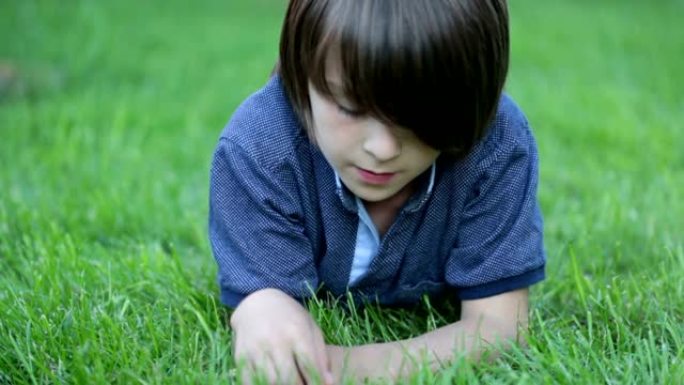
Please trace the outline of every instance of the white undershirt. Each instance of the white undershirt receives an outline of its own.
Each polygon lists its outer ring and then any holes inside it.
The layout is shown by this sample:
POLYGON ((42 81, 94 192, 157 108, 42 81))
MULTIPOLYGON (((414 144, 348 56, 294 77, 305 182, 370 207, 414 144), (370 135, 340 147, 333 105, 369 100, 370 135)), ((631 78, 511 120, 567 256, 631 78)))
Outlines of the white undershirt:
POLYGON ((380 244, 380 237, 377 229, 360 198, 356 197, 356 202, 358 210, 359 220, 354 257, 351 268, 349 282, 350 287, 367 271, 370 264, 377 254, 380 244))

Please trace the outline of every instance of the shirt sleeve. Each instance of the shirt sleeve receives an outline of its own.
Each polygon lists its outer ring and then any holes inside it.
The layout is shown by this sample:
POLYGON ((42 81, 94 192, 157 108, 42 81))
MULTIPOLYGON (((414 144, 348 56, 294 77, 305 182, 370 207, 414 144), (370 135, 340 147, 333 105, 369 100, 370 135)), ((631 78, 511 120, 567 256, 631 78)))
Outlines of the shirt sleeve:
POLYGON ((497 151, 480 165, 482 172, 464 209, 458 232, 457 242, 448 259, 445 271, 447 282, 458 290, 460 299, 465 300, 483 298, 526 287, 545 279, 545 253, 543 243, 543 221, 537 199, 538 169, 538 159, 535 141, 525 122, 525 130, 506 150, 497 151))
POLYGON ((265 169, 242 149, 226 139, 221 139, 214 155, 211 173, 209 219, 209 235, 213 253, 219 268, 218 280, 221 292, 221 302, 230 307, 236 307, 242 299, 253 292, 265 288, 277 288, 296 298, 304 298, 309 296, 318 283, 311 244, 304 230, 301 210, 292 173, 284 168, 265 169))

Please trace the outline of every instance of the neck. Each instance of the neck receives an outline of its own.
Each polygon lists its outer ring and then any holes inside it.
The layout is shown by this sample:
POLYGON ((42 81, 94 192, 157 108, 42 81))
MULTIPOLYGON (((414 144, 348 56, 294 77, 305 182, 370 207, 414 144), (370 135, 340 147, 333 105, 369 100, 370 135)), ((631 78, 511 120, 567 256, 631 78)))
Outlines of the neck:
POLYGON ((412 195, 415 190, 414 184, 410 183, 394 195, 384 200, 373 202, 363 201, 365 208, 376 227, 381 237, 385 234, 395 219, 399 211, 412 195))

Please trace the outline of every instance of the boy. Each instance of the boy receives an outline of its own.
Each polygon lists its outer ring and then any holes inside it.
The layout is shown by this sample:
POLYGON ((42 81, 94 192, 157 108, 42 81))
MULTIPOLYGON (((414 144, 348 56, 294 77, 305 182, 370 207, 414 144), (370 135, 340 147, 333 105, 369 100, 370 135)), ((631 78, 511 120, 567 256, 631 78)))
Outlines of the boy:
POLYGON ((219 272, 222 302, 235 309, 231 318, 235 357, 265 374, 269 382, 312 383, 318 375, 328 384, 339 380, 343 374, 357 378, 398 378, 411 369, 409 358, 426 354, 435 370, 456 353, 477 357, 486 343, 516 340, 528 317, 528 286, 543 280, 545 260, 542 238, 542 220, 536 197, 538 167, 536 146, 524 115, 502 91, 508 68, 509 46, 508 15, 505 0, 291 0, 281 34, 279 67, 268 83, 239 107, 219 139, 212 166, 210 200, 210 237, 219 272), (340 297, 349 291, 358 302, 376 301, 382 304, 413 304, 423 296, 448 295, 461 301, 461 318, 447 326, 409 340, 353 347, 326 346, 320 329, 299 301, 311 296, 313 287, 340 297))

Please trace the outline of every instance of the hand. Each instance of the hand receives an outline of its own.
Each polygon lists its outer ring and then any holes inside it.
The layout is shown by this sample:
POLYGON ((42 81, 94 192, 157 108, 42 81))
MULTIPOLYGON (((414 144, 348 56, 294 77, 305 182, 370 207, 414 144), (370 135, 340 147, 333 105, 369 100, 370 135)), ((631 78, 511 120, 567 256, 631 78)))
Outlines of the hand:
POLYGON ((234 342, 234 356, 238 365, 245 364, 241 371, 243 384, 253 384, 258 377, 263 376, 268 384, 309 384, 320 383, 329 385, 333 382, 330 370, 330 365, 322 332, 310 315, 300 304, 286 294, 276 289, 266 289, 255 292, 244 299, 231 316, 231 326, 235 333, 234 342))

